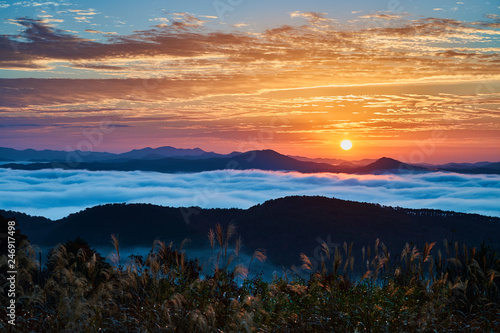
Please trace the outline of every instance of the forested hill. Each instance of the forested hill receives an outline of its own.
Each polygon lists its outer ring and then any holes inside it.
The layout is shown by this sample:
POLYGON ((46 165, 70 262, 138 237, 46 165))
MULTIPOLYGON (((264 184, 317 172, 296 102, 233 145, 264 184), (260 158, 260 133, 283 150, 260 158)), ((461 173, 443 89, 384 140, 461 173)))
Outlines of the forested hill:
POLYGON ((248 209, 222 209, 176 208, 145 204, 111 204, 93 207, 56 221, 32 217, 17 213, 0 211, 3 216, 9 218, 15 215, 23 232, 35 243, 42 245, 53 245, 79 236, 95 246, 110 244, 110 234, 118 234, 122 247, 142 245, 150 246, 155 238, 180 244, 185 237, 191 239, 190 248, 208 247, 207 232, 218 223, 224 225, 234 223, 247 251, 263 248, 267 250, 269 260, 278 264, 295 264, 299 253, 313 253, 323 241, 330 245, 354 242, 356 250, 366 245, 372 245, 378 237, 390 250, 399 252, 407 241, 421 246, 425 241, 441 243, 445 238, 451 241, 463 241, 470 245, 479 246, 483 241, 500 248, 500 218, 469 214, 424 209, 418 210, 388 207, 372 204, 321 197, 305 197, 295 196, 271 200, 248 209))

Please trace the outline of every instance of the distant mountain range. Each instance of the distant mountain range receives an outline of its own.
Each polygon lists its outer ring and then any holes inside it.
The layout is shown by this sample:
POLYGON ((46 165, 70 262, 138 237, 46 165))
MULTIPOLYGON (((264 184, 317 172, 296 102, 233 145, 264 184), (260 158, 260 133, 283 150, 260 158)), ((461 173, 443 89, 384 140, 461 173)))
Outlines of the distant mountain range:
POLYGON ((500 174, 500 162, 493 163, 491 162, 480 162, 475 164, 465 163, 451 163, 443 165, 439 165, 435 167, 437 170, 453 172, 461 173, 476 174, 500 174))
POLYGON ((476 164, 464 163, 452 163, 441 165, 411 165, 390 158, 384 157, 377 160, 361 160, 354 163, 335 159, 311 159, 303 157, 283 155, 272 150, 263 150, 244 152, 233 152, 229 154, 219 154, 212 152, 206 152, 199 148, 189 149, 182 149, 166 146, 167 147, 136 149, 125 153, 117 154, 102 152, 87 152, 77 151, 69 152, 48 150, 38 151, 30 149, 20 151, 10 148, 0 148, 0 167, 7 168, 29 170, 49 169, 53 168, 72 169, 131 171, 135 170, 163 172, 195 172, 230 169, 238 169, 242 170, 255 169, 275 171, 294 171, 306 173, 321 172, 346 173, 382 173, 442 171, 477 174, 500 174, 500 163, 482 162, 476 164))
POLYGON ((211 152, 207 152, 199 148, 189 149, 185 149, 168 146, 156 148, 149 147, 141 149, 135 149, 128 152, 118 154, 105 152, 96 152, 70 151, 44 150, 40 151, 31 149, 21 150, 0 147, 0 161, 41 162, 56 162, 65 163, 78 161, 82 162, 111 161, 137 159, 143 159, 150 160, 159 159, 167 157, 200 158, 200 159, 214 157, 229 157, 239 153, 236 152, 226 155, 219 154, 211 152))
POLYGON ((270 260, 277 265, 297 265, 299 253, 303 252, 313 257, 323 241, 332 246, 353 242, 359 259, 362 246, 373 246, 376 239, 380 238, 396 258, 407 241, 420 246, 427 242, 437 242, 439 248, 445 238, 449 241, 463 241, 472 246, 479 246, 484 240, 495 247, 500 247, 500 218, 428 209, 406 209, 321 197, 310 197, 293 196, 268 201, 247 209, 203 209, 195 207, 176 208, 145 204, 108 204, 87 209, 55 221, 40 217, 33 217, 18 212, 0 211, 0 215, 6 218, 17 218, 21 232, 27 235, 33 243, 43 246, 50 246, 80 236, 94 246, 109 245, 111 234, 119 234, 121 247, 150 246, 155 238, 179 245, 185 237, 191 239, 189 248, 204 248, 208 247, 207 232, 218 223, 225 225, 231 222, 235 224, 247 252, 260 248, 266 249, 270 260))
POLYGON ((196 172, 233 169, 240 170, 248 170, 253 169, 273 171, 295 171, 305 173, 327 172, 338 173, 372 173, 418 171, 427 171, 421 167, 408 165, 390 158, 382 158, 371 164, 361 167, 334 166, 330 164, 300 161, 271 150, 262 150, 236 154, 231 157, 190 158, 178 157, 169 157, 158 159, 139 159, 109 160, 97 162, 66 163, 62 162, 40 163, 36 162, 27 164, 11 163, 0 165, 0 167, 25 170, 36 170, 57 168, 68 169, 81 169, 93 171, 151 171, 168 173, 179 172, 196 172))
POLYGON ((347 161, 342 159, 328 158, 311 158, 300 156, 296 156, 288 155, 288 156, 298 160, 300 161, 304 161, 320 163, 327 163, 332 165, 343 166, 347 166, 351 167, 358 166, 363 166, 367 165, 376 161, 378 159, 363 159, 359 160, 347 161))

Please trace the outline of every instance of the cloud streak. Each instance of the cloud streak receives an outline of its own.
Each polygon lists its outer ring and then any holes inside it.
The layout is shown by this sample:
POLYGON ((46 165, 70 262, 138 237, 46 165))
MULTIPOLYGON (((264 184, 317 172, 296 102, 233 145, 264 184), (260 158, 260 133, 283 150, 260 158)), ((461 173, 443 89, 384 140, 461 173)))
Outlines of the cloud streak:
POLYGON ((500 175, 465 175, 449 173, 437 173, 406 175, 371 175, 321 174, 302 174, 293 172, 237 171, 233 170, 206 172, 193 174, 165 174, 150 172, 100 172, 51 170, 29 171, 0 169, 0 208, 58 219, 87 207, 108 203, 149 203, 175 207, 182 206, 199 206, 205 208, 247 208, 270 199, 292 195, 319 195, 336 198, 411 208, 430 208, 482 214, 500 217, 500 208, 497 201, 500 196, 500 175))
MULTIPOLYGON (((15 24, 19 31, 10 35, 0 35, 0 67, 13 74, 31 78, 0 79, 0 115, 4 124, 31 123, 40 127, 6 127, 0 135, 0 146, 66 149, 61 142, 74 146, 85 138, 78 132, 67 133, 61 129, 67 125, 91 127, 106 117, 130 126, 113 134, 99 149, 123 150, 156 144, 191 146, 230 152, 268 128, 274 116, 280 117, 281 128, 272 128, 272 138, 253 149, 271 148, 290 155, 297 147, 310 156, 323 156, 346 135, 356 142, 358 158, 379 158, 380 152, 371 156, 375 139, 378 147, 390 147, 395 159, 403 146, 409 155, 417 142, 428 139, 432 131, 446 131, 449 144, 462 148, 460 152, 444 147, 431 158, 441 157, 440 163, 454 159, 476 161, 497 158, 500 128, 500 65, 500 29, 497 16, 488 15, 480 23, 438 18, 419 18, 403 13, 376 12, 359 16, 353 24, 335 22, 327 13, 291 11, 285 24, 258 31, 253 26, 221 29, 213 17, 182 12, 149 19, 151 27, 124 34, 96 26, 77 32, 61 29, 47 22, 48 16, 37 19, 25 17, 9 18, 6 23, 15 24), (468 89, 462 89, 459 84, 468 84, 468 89)), ((78 17, 92 18, 101 15, 93 9, 79 9, 68 12, 78 17)))
MULTIPOLYGON (((300 26, 284 25, 261 32, 227 31, 223 32, 205 27, 207 21, 188 13, 176 13, 169 19, 165 19, 150 29, 137 31, 130 35, 109 35, 103 41, 91 40, 51 26, 43 20, 27 18, 8 19, 10 23, 16 24, 23 28, 20 35, 2 35, 0 42, 2 47, 0 67, 8 69, 34 68, 45 70, 52 68, 54 62, 67 62, 67 67, 78 68, 82 62, 89 62, 97 66, 92 69, 96 75, 102 74, 113 75, 106 71, 103 66, 119 66, 121 78, 134 77, 150 77, 179 78, 193 82, 202 79, 211 79, 214 83, 235 76, 241 83, 253 76, 257 78, 246 89, 254 92, 269 88, 265 83, 273 77, 273 89, 326 84, 331 84, 333 74, 337 82, 343 84, 401 82, 412 79, 437 78, 444 75, 498 76, 498 39, 500 32, 491 22, 465 22, 449 19, 427 18, 415 20, 403 19, 404 15, 393 15, 378 13, 362 16, 364 21, 371 22, 375 19, 381 19, 384 24, 356 28, 340 26, 325 13, 305 12, 290 12, 292 22, 304 18, 307 24, 300 26), (293 83, 288 79, 294 77, 293 83)), ((218 88, 218 84, 204 93, 215 94, 218 88)), ((87 32, 101 32, 87 28, 87 32)))

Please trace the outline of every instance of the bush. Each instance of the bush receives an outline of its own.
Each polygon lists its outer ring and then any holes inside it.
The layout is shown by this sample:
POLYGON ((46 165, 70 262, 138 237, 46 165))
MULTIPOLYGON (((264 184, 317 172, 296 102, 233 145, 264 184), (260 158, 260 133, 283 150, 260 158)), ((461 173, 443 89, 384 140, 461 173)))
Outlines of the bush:
MULTIPOLYGON (((352 246, 331 254, 324 246, 321 267, 305 278, 299 273, 277 277, 267 283, 260 275, 250 279, 244 277, 248 269, 241 264, 230 270, 229 263, 239 255, 239 240, 231 248, 230 241, 235 232, 233 225, 224 230, 220 225, 208 234, 214 256, 211 273, 202 278, 200 274, 202 268, 197 260, 189 260, 182 251, 160 242, 155 242, 147 258, 132 256, 132 262, 123 266, 120 260, 118 238, 112 237, 116 248, 115 265, 110 265, 83 240, 77 239, 55 247, 50 253, 45 267, 41 270, 33 248, 25 238, 19 246, 17 254, 17 326, 7 324, 6 312, 2 310, 0 328, 6 332, 179 332, 316 332, 331 331, 348 332, 427 331, 466 332, 473 331, 496 332, 500 330, 499 288, 500 284, 500 257, 498 252, 484 244, 478 250, 456 243, 443 242, 443 251, 436 249, 435 244, 426 244, 422 251, 407 244, 401 253, 400 260, 394 261, 383 245, 377 241, 373 255, 367 253, 362 262, 368 261, 367 272, 355 280, 353 268, 352 246)), ((6 274, 1 274, 0 282, 4 289, 0 296, 2 304, 8 304, 6 274)), ((307 256, 301 255, 304 263, 301 271, 310 270, 307 256)), ((7 272, 5 254, 1 259, 1 273, 7 272)), ((258 250, 253 258, 265 259, 264 251, 258 250)))

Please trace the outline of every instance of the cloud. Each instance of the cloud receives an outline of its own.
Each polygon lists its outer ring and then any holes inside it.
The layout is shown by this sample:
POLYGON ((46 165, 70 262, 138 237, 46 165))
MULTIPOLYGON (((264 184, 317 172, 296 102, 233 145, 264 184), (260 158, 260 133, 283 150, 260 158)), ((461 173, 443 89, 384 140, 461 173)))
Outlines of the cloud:
POLYGON ((408 16, 408 14, 402 13, 395 14, 391 13, 376 12, 371 14, 360 16, 360 18, 367 19, 373 19, 390 20, 394 20, 402 18, 406 16, 408 16))
MULTIPOLYGON (((290 25, 278 26, 260 32, 242 27, 222 31, 212 29, 208 18, 187 13, 176 13, 151 21, 153 27, 126 35, 113 34, 90 28, 81 34, 58 29, 40 19, 20 18, 5 21, 21 28, 18 34, 0 36, 0 67, 31 77, 58 76, 78 79, 0 79, 0 114, 12 118, 12 122, 27 123, 33 119, 65 123, 82 121, 77 117, 120 116, 134 118, 134 131, 126 132, 130 138, 139 135, 145 138, 167 140, 155 126, 160 121, 182 140, 211 138, 240 130, 231 140, 244 140, 253 133, 245 125, 258 129, 258 124, 268 124, 270 115, 294 119, 287 131, 276 132, 276 142, 312 140, 328 145, 337 136, 357 133, 394 139, 405 138, 396 144, 414 145, 415 132, 421 133, 419 140, 426 135, 424 129, 452 130, 456 136, 481 136, 474 145, 498 145, 500 61, 499 30, 490 24, 497 24, 496 16, 487 16, 484 22, 467 22, 447 19, 395 17, 403 14, 380 13, 370 14, 381 24, 365 27, 342 26, 323 13, 293 12, 290 25), (300 100, 309 91, 324 99, 311 103, 300 100), (199 128, 202 122, 206 129, 187 133, 181 128, 199 128), (467 89, 457 86, 463 83, 470 85, 467 89)), ((13 131, 4 131, 0 137, 3 142, 29 142, 13 131)), ((38 131, 49 142, 50 135, 55 143, 67 138, 63 133, 38 131)), ((88 9, 72 12, 76 17, 91 17, 81 14, 98 13, 88 9)))
POLYGON ((61 6, 59 5, 65 6, 69 5, 69 3, 61 2, 63 1, 53 2, 49 2, 51 1, 46 2, 28 1, 18 1, 12 4, 13 6, 30 7, 54 7, 61 6))
POLYGON ((111 35, 115 35, 118 33, 114 32, 103 32, 98 30, 90 29, 85 29, 86 32, 98 34, 111 35))
POLYGON ((171 21, 167 18, 165 17, 161 17, 157 18, 149 19, 149 21, 156 22, 160 22, 154 26, 158 28, 168 27, 168 23, 171 21))
POLYGON ((13 124, 0 124, 0 128, 14 127, 38 127, 43 126, 38 124, 22 123, 15 123, 13 124))
POLYGON ((334 19, 328 18, 326 17, 327 13, 308 12, 304 12, 297 11, 290 13, 290 18, 295 18, 297 17, 306 19, 309 24, 316 27, 324 28, 328 27, 330 23, 335 21, 334 19))
POLYGON ((182 206, 199 206, 205 208, 247 208, 270 199, 292 195, 320 195, 350 200, 411 208, 430 208, 482 214, 493 216, 500 216, 498 201, 500 194, 500 175, 464 175, 449 173, 441 173, 392 175, 303 174, 292 172, 239 171, 233 170, 206 172, 190 174, 165 174, 150 172, 99 172, 50 170, 28 171, 0 169, 0 209, 15 210, 34 215, 40 215, 55 219, 91 206, 108 203, 149 203, 175 207, 182 206))
POLYGON ((91 9, 85 10, 78 9, 68 10, 68 11, 75 14, 74 19, 78 22, 83 23, 81 22, 89 23, 93 16, 98 14, 94 9, 90 8, 91 9))
MULTIPOLYGON (((476 78, 499 75, 497 63, 500 59, 495 45, 500 34, 490 23, 478 22, 469 23, 448 19, 427 18, 416 20, 395 20, 404 14, 375 13, 364 17, 383 19, 387 23, 359 29, 343 29, 323 13, 297 11, 290 14, 293 18, 305 18, 309 24, 299 27, 287 25, 276 27, 260 33, 246 33, 240 30, 223 32, 211 30, 204 25, 207 21, 188 13, 176 13, 169 17, 150 19, 159 24, 148 30, 137 31, 131 35, 106 34, 106 40, 90 40, 50 26, 45 21, 27 18, 9 19, 8 23, 16 24, 24 28, 20 36, 4 35, 0 37, 0 67, 7 69, 52 69, 55 63, 65 62, 66 67, 81 68, 81 62, 93 63, 92 71, 96 74, 119 75, 120 79, 157 76, 187 80, 196 85, 198 80, 208 79, 216 85, 223 81, 229 81, 235 77, 241 82, 248 81, 249 77, 257 77, 247 88, 255 92, 273 86, 277 89, 331 84, 333 74, 338 84, 383 83, 410 80, 446 80, 451 77, 476 78), (107 73, 106 66, 120 68, 119 72, 107 73)), ((198 95, 205 93, 210 94, 221 90, 217 88, 198 91, 198 95)), ((83 20, 91 16, 80 15, 94 13, 79 11, 74 14, 83 20)), ((86 29, 92 33, 105 33, 98 30, 86 29)), ((235 89, 241 85, 230 82, 235 89)))
POLYGON ((170 27, 174 28, 176 30, 188 30, 192 28, 199 28, 203 26, 204 24, 208 22, 209 21, 199 19, 194 15, 189 13, 183 12, 181 13, 174 13, 173 16, 173 21, 170 27))
POLYGON ((74 12, 78 14, 79 15, 88 16, 95 15, 97 14, 94 9, 90 8, 92 9, 84 10, 78 10, 80 9, 72 10, 67 10, 70 12, 74 12))
MULTIPOLYGON (((361 84, 413 80, 448 80, 462 76, 461 80, 465 80, 500 74, 496 69, 499 56, 490 48, 464 48, 463 44, 470 40, 481 41, 489 45, 485 35, 496 30, 466 26, 460 22, 452 20, 425 19, 402 25, 375 28, 357 31, 344 31, 329 27, 328 33, 289 26, 278 27, 256 36, 236 32, 226 33, 195 30, 201 28, 202 21, 188 13, 178 13, 173 16, 177 23, 161 28, 138 32, 130 36, 117 36, 107 32, 107 43, 82 38, 68 32, 50 27, 39 20, 23 18, 9 21, 25 28, 20 38, 0 36, 1 56, 0 67, 8 69, 42 70, 52 68, 52 63, 69 62, 66 66, 122 77, 129 77, 132 83, 135 78, 161 75, 168 86, 170 81, 192 90, 186 94, 200 97, 215 94, 253 93, 267 89, 279 89, 331 84, 331 77, 334 72, 337 82, 344 84, 361 84), (449 43, 460 40, 461 47, 437 47, 434 42, 449 43)), ((293 16, 328 22, 322 14, 293 12, 293 16)), ((93 86, 80 79, 82 86, 78 91, 94 99, 104 96, 84 89, 93 86)), ((177 95, 178 89, 168 88, 168 97, 185 98, 185 94, 177 95)), ((105 33, 94 29, 86 29, 92 33, 105 33)), ((59 101, 64 97, 59 95, 54 99, 59 101)), ((157 94, 158 98, 164 98, 164 94, 157 94)))
MULTIPOLYGON (((0 146, 10 147, 16 142, 16 148, 65 149, 68 144, 74 146, 86 137, 79 131, 67 132, 52 124, 61 124, 96 128, 102 119, 107 118, 130 127, 117 130, 98 149, 117 150, 140 148, 155 142, 159 145, 186 145, 227 152, 238 150, 238 145, 257 138, 255 149, 271 148, 291 155, 290 142, 301 142, 308 147, 302 150, 301 155, 313 157, 338 154, 333 150, 343 135, 349 135, 357 144, 357 148, 372 147, 386 147, 391 150, 386 153, 379 149, 359 151, 359 156, 376 158, 388 153, 398 160, 403 153, 406 158, 423 143, 431 139, 433 131, 446 132, 446 139, 435 143, 435 149, 425 161, 443 163, 460 160, 478 161, 497 158, 500 116, 498 111, 500 82, 477 82, 466 84, 367 85, 271 91, 257 95, 247 95, 244 90, 255 81, 244 82, 227 77, 226 81, 216 83, 205 80, 193 83, 186 80, 146 79, 112 80, 36 80, 30 79, 0 80, 0 92, 4 97, 1 101, 0 114, 5 117, 4 123, 42 124, 45 128, 4 128, 0 136, 0 146), (236 91, 234 85, 239 85, 241 96, 202 98, 197 95, 197 89, 203 91, 204 85, 213 84, 212 88, 228 93, 236 91), (460 151, 449 150, 456 144, 461 147, 460 151), (129 139, 139 136, 143 139, 139 142, 129 139), (403 145, 407 152, 399 150, 403 145), (481 150, 483 157, 476 156, 481 150)), ((82 62, 82 66, 93 66, 82 62)), ((109 71, 118 70, 110 66, 109 71)))

